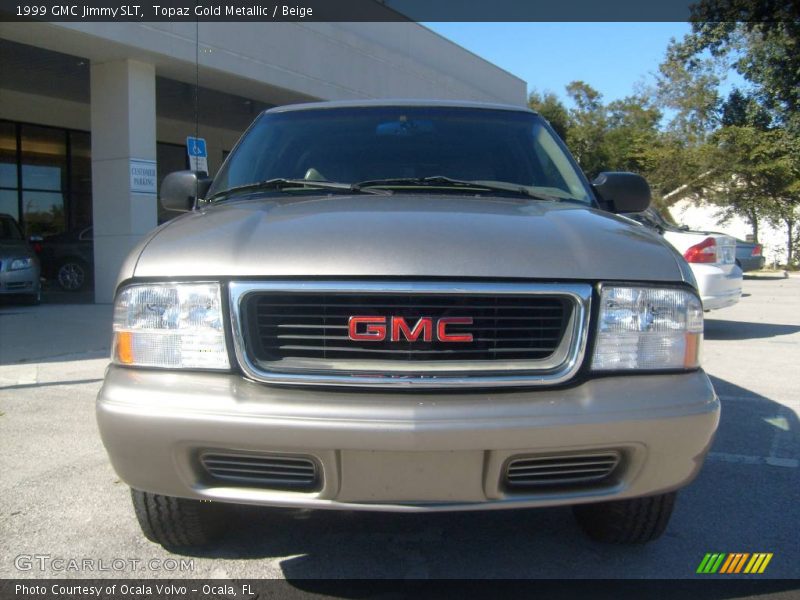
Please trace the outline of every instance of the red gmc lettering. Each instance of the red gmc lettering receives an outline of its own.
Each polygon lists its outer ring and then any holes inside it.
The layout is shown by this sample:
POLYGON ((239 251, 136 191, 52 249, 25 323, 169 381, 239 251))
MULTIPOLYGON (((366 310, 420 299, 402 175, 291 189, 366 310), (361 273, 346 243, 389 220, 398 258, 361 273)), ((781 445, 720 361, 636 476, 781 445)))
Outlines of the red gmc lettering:
POLYGON ((385 340, 386 336, 386 321, 385 317, 375 316, 351 316, 348 322, 348 332, 350 340, 369 341, 374 341, 376 342, 385 340), (366 324, 366 327, 362 333, 358 332, 358 324, 366 324))
POLYGON ((392 326, 391 341, 400 341, 401 330, 406 340, 413 342, 417 340, 422 333, 424 342, 432 342, 433 321, 431 317, 424 317, 420 318, 412 331, 403 317, 392 317, 392 326))
POLYGON ((473 317, 446 317, 439 320, 437 326, 437 337, 440 342, 473 342, 473 336, 471 333, 457 334, 449 334, 445 331, 448 325, 473 325, 473 317))
MULTIPOLYGON (((376 342, 385 341, 387 333, 387 318, 379 316, 350 316, 348 323, 348 336, 351 340, 376 342)), ((424 342, 431 342, 433 338, 433 317, 421 317, 412 328, 404 318, 399 316, 393 316, 391 322, 390 341, 397 342, 403 338, 410 342, 418 341, 421 337, 424 342)), ((447 325, 473 325, 473 317, 445 317, 437 321, 436 326, 437 341, 450 343, 455 342, 465 343, 474 341, 472 333, 452 334, 447 333, 447 325)))

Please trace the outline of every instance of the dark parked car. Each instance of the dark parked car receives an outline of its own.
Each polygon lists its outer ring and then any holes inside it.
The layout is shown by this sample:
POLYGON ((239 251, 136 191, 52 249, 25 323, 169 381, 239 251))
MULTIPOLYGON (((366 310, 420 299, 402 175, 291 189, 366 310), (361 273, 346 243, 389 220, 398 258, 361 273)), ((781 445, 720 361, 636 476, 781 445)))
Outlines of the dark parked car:
POLYGON ((42 264, 43 275, 48 279, 54 280, 63 291, 78 291, 83 289, 91 282, 93 275, 93 231, 91 226, 78 231, 74 231, 48 236, 41 245, 40 257, 42 264))
POLYGON ((736 264, 740 267, 743 272, 758 270, 764 267, 765 262, 765 258, 762 253, 762 246, 760 244, 739 239, 736 239, 736 264))

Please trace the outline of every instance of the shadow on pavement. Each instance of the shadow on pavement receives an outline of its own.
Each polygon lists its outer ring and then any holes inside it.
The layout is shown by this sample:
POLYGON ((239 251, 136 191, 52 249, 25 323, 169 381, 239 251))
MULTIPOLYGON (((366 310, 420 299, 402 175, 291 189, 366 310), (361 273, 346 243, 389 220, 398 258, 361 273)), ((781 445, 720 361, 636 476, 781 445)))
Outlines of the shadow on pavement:
POLYGON ((714 600, 753 599, 764 600, 789 600, 797 597, 791 592, 800 586, 797 582, 782 580, 713 580, 709 581, 687 580, 597 580, 521 579, 487 580, 465 578, 453 580, 328 580, 310 579, 287 582, 304 592, 318 594, 322 597, 380 600, 411 598, 415 600, 440 600, 444 598, 485 598, 495 600, 499 598, 545 598, 549 600, 573 600, 577 598, 589 598, 593 600, 619 600, 651 598, 661 599, 672 598, 714 600))
POLYGON ((800 326, 796 325, 747 322, 713 319, 706 319, 704 337, 709 340, 739 340, 763 338, 767 338, 793 334, 800 331, 800 326))
MULTIPOLYGON (((208 550, 182 550, 178 553, 207 558, 246 559, 278 558, 286 579, 302 589, 315 590, 313 578, 594 578, 692 578, 705 552, 776 552, 768 577, 797 577, 800 556, 794 524, 800 521, 800 508, 795 497, 800 469, 785 467, 797 462, 800 425, 793 410, 724 380, 712 378, 723 405, 721 424, 707 461, 698 479, 682 491, 670 526, 662 539, 644 546, 599 545, 583 537, 568 507, 430 514, 408 514, 230 507, 230 530, 220 545, 208 550), (785 462, 781 465, 769 461, 771 455, 785 462)), ((732 598, 741 596, 702 590, 702 598, 732 598)), ((772 590, 793 589, 799 585, 794 582, 772 590)))
POLYGON ((749 275, 746 273, 743 275, 743 279, 748 280, 765 280, 769 281, 778 280, 783 280, 788 278, 788 274, 782 273, 777 273, 774 275, 749 275))
POLYGON ((112 307, 108 305, 88 304, 26 306, 0 302, 0 366, 30 363, 45 363, 107 358, 110 352, 112 307))
MULTIPOLYGON (((43 291, 42 295, 41 304, 52 305, 79 304, 94 304, 94 295, 93 291, 70 292, 54 291, 43 291)), ((31 306, 31 304, 23 297, 12 295, 0 296, 0 307, 10 307, 8 308, 31 306)))

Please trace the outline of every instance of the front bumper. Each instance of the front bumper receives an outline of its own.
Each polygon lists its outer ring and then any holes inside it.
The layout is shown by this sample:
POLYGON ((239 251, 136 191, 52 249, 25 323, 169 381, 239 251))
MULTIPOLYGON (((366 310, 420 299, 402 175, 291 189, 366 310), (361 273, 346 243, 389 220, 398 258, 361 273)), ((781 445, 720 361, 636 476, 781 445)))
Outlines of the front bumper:
POLYGON ((757 256, 753 257, 748 257, 737 259, 738 264, 743 272, 747 272, 761 269, 764 267, 766 260, 764 256, 757 256))
POLYGON ((283 388, 249 382, 238 375, 140 370, 110 366, 97 400, 97 416, 102 438, 118 476, 134 488, 165 495, 257 505, 402 511, 464 510, 559 505, 648 495, 676 489, 689 483, 699 471, 718 424, 720 404, 707 376, 701 371, 682 374, 603 377, 568 389, 478 393, 403 393, 283 388), (312 455, 323 472, 321 489, 311 492, 282 491, 208 482, 197 456, 207 449, 312 455), (512 456, 608 450, 618 450, 625 457, 618 475, 605 485, 517 492, 506 492, 501 482, 504 466, 512 456))
MULTIPOLYGON (((40 291, 40 272, 38 267, 33 267, 12 271, 5 271, 0 268, 0 295, 15 295, 19 294, 32 295, 38 295, 40 291)), ((10 262, 5 260, 2 262, 10 262)))

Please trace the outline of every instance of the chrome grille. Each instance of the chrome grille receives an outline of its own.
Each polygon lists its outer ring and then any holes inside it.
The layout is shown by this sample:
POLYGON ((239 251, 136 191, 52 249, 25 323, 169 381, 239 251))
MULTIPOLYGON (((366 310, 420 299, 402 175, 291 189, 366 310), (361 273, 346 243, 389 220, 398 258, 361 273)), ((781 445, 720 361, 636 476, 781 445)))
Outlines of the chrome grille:
POLYGON ((250 295, 245 306, 249 347, 258 361, 277 361, 289 358, 364 360, 377 359, 395 361, 438 360, 494 361, 499 359, 540 360, 550 357, 559 346, 571 307, 565 298, 542 296, 531 297, 519 296, 489 297, 426 295, 353 295, 259 293, 250 295), (402 317, 412 329, 420 318, 468 317, 473 319, 473 325, 453 325, 447 331, 453 334, 472 334, 473 342, 449 343, 433 340, 399 341, 354 341, 348 338, 348 319, 355 314, 386 318, 388 324, 392 317, 402 317))
POLYGON ((482 387, 534 385, 565 382, 579 369, 585 347, 592 290, 589 284, 479 283, 316 281, 309 282, 273 281, 269 282, 231 282, 229 288, 233 336, 237 359, 245 374, 255 380, 273 383, 392 387, 406 384, 421 387, 482 387), (352 340, 347 329, 350 317, 356 316, 380 318, 391 332, 391 318, 398 318, 406 333, 376 341, 352 340), (450 335, 471 335, 471 341, 441 342, 435 324, 441 319, 471 318, 472 323, 449 323, 445 332, 450 335), (409 341, 409 332, 422 322, 434 334, 409 341))
POLYGON ((321 473, 316 461, 309 457, 300 455, 227 453, 203 453, 200 457, 200 463, 213 480, 244 486, 284 490, 311 491, 321 488, 321 473))
POLYGON ((568 485, 579 485, 600 483, 610 477, 620 463, 620 453, 615 451, 553 456, 531 456, 512 458, 507 464, 504 476, 505 487, 512 490, 546 486, 558 487, 568 485))

